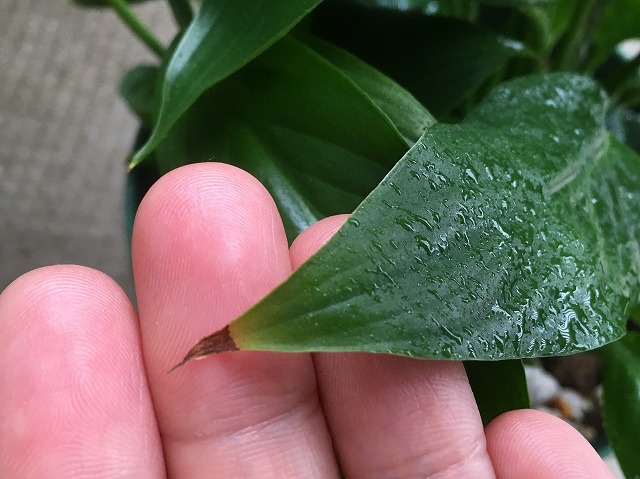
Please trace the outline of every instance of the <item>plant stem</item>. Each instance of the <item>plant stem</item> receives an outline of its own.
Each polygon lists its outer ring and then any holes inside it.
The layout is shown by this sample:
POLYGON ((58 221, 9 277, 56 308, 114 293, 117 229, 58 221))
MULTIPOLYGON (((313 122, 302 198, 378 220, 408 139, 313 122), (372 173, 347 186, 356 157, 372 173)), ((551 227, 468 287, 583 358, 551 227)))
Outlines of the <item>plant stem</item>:
POLYGON ((125 0, 107 0, 113 9, 121 19, 126 26, 131 30, 133 34, 149 48, 160 57, 162 57, 164 53, 164 48, 158 40, 140 21, 132 11, 125 0))
POLYGON ((168 2, 176 22, 181 30, 185 29, 191 22, 193 18, 193 12, 188 0, 168 0, 168 2))

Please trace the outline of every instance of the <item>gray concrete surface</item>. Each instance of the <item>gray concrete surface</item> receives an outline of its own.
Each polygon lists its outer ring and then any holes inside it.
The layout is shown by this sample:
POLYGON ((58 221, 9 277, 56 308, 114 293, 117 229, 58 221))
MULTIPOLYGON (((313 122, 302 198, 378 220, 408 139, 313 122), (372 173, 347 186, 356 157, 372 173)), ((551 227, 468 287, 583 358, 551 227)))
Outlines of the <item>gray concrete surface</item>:
MULTIPOLYGON (((108 273, 131 295, 133 289, 123 225, 123 189, 126 171, 123 161, 132 143, 136 125, 135 119, 117 95, 118 80, 126 69, 140 61, 154 61, 150 53, 134 39, 111 11, 79 9, 69 0, 0 0, 0 291, 21 273, 47 264, 72 263, 95 267, 108 273)), ((167 43, 174 27, 164 2, 149 2, 135 8, 141 17, 167 43)))

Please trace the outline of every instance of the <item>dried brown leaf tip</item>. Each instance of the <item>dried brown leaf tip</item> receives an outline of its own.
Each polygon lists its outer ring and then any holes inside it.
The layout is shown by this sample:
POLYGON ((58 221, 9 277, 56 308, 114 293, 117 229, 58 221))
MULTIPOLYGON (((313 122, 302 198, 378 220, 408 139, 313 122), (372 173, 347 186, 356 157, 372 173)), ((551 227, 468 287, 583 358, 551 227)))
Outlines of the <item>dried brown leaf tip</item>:
POLYGON ((209 336, 203 338, 191 348, 182 360, 168 371, 169 373, 183 365, 189 361, 197 359, 201 359, 214 354, 231 351, 237 351, 238 349, 230 334, 229 328, 228 326, 209 336))

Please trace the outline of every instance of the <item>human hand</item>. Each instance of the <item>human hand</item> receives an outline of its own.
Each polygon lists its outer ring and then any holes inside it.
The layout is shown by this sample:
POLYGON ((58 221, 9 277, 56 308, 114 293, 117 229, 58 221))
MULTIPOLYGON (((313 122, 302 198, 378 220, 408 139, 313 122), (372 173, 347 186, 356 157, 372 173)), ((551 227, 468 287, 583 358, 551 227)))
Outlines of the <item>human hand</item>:
POLYGON ((237 168, 220 164, 199 164, 181 168, 161 178, 146 196, 138 212, 133 241, 133 263, 140 321, 124 293, 104 274, 78 266, 53 266, 28 273, 9 286, 0 297, 0 474, 2 478, 272 478, 339 478, 337 458, 346 478, 611 478, 601 459, 579 433, 560 420, 536 411, 514 411, 500 416, 484 430, 462 363, 365 354, 290 354, 251 352, 227 353, 191 362, 170 374, 166 373, 198 339, 224 326, 280 283, 335 232, 347 216, 327 218, 305 231, 289 249, 282 224, 271 197, 255 179, 237 168))

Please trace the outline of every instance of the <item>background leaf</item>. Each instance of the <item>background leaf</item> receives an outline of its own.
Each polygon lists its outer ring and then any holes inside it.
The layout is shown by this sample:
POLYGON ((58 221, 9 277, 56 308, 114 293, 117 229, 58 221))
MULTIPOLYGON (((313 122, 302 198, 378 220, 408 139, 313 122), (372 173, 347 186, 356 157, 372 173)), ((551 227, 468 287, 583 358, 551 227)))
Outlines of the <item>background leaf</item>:
POLYGON ((637 451, 640 443, 640 417, 637 413, 637 408, 640 403, 640 335, 636 333, 628 333, 625 337, 605 348, 605 362, 603 384, 603 410, 604 422, 608 438, 623 471, 626 477, 631 478, 640 476, 640 456, 637 451))
POLYGON ((591 69, 595 69, 599 65, 612 53, 615 46, 622 41, 631 38, 640 38, 640 2, 636 0, 609 0, 605 5, 602 15, 602 19, 597 29, 592 48, 594 49, 591 56, 590 65, 591 69))
MULTIPOLYGON (((241 71, 203 96, 174 127, 158 148, 157 155, 163 173, 187 162, 215 160, 230 163, 245 169, 262 181, 272 194, 282 215, 289 239, 293 239, 301 231, 326 215, 351 212, 379 182, 434 119, 407 93, 382 75, 351 56, 341 55, 342 70, 298 40, 286 37, 241 71), (400 116, 408 138, 403 137, 392 121, 400 116)), ((335 56, 340 55, 335 48, 325 48, 335 56)))
POLYGON ((427 128, 437 122, 432 115, 409 93, 388 77, 368 65, 346 51, 332 45, 319 39, 307 38, 307 43, 348 77, 372 100, 397 128, 404 138, 408 145, 413 145, 422 135, 427 128))
POLYGON ((126 73, 123 78, 120 85, 120 94, 134 113, 138 116, 142 123, 146 128, 150 128, 152 123, 152 114, 154 102, 154 96, 156 85, 158 78, 159 67, 154 65, 137 65, 126 73))
POLYGON ((339 233, 273 292, 223 331, 203 340, 205 344, 229 334, 240 349, 296 351, 367 351, 433 358, 493 360, 568 354, 594 348, 624 335, 627 315, 638 301, 638 283, 640 276, 640 163, 637 155, 608 135, 604 125, 605 96, 592 80, 564 73, 520 78, 497 88, 462 125, 435 124, 351 216, 339 233))
POLYGON ((526 379, 524 368, 521 360, 509 360, 507 361, 468 361, 464 363, 468 378, 485 427, 495 418, 507 411, 530 408, 526 379))
POLYGON ((339 8, 331 3, 317 9, 312 19, 312 31, 327 40, 344 48, 395 80, 414 95, 430 111, 438 118, 443 117, 470 97, 512 58, 529 55, 522 44, 509 41, 480 26, 450 18, 432 17, 413 12, 403 12, 367 9, 343 6, 339 8))
POLYGON ((260 54, 285 34, 322 0, 203 0, 199 10, 193 21, 182 37, 168 64, 162 85, 160 107, 151 139, 135 154, 131 167, 135 166, 154 149, 170 128, 198 97, 260 54))
POLYGON ((580 8, 582 4, 581 0, 558 0, 558 1, 529 6, 520 9, 536 26, 537 30, 537 40, 546 57, 566 32, 571 22, 575 20, 577 8, 580 8))

